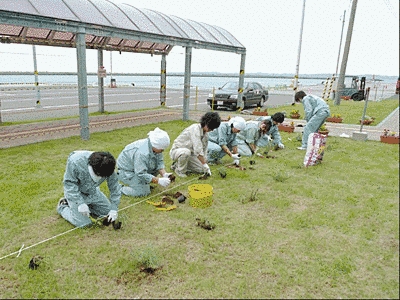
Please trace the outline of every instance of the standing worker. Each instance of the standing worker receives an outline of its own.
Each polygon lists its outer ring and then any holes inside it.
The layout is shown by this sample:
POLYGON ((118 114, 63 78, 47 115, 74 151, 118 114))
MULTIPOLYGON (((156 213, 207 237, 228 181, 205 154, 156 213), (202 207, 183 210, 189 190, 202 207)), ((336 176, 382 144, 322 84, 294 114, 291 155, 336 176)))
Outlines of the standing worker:
POLYGON ((74 151, 69 156, 67 162, 63 181, 64 189, 64 198, 61 198, 57 206, 57 212, 65 219, 75 226, 80 227, 90 226, 92 223, 89 217, 92 213, 98 217, 102 217, 107 216, 109 222, 116 221, 118 214, 118 207, 120 202, 121 192, 121 187, 118 181, 117 175, 115 172, 115 158, 108 152, 74 151), (110 194, 110 199, 107 198, 103 192, 101 192, 99 186, 106 180, 110 194))
POLYGON ((301 147, 296 148, 302 150, 306 150, 307 146, 308 136, 312 133, 316 133, 324 123, 326 119, 330 114, 330 110, 328 104, 321 98, 317 96, 311 95, 307 95, 304 91, 300 91, 295 94, 295 102, 304 104, 303 105, 305 113, 305 119, 307 123, 303 130, 302 143, 301 147))
POLYGON ((129 144, 125 147, 117 158, 118 176, 120 181, 126 185, 122 187, 122 193, 128 196, 145 196, 150 194, 150 183, 156 183, 163 187, 167 187, 170 183, 169 176, 172 174, 166 172, 163 158, 163 151, 170 145, 170 139, 167 133, 157 127, 148 133, 148 138, 142 139, 129 144), (161 178, 156 176, 160 174, 161 178))
POLYGON ((245 130, 246 124, 245 120, 241 117, 235 117, 226 122, 221 122, 220 126, 216 129, 212 131, 208 134, 208 151, 207 160, 211 163, 219 163, 220 159, 227 154, 233 159, 235 164, 239 165, 240 154, 239 156, 238 151, 236 136, 241 130, 245 130))
POLYGON ((175 171, 176 175, 180 177, 186 177, 187 172, 211 174, 210 168, 207 163, 208 132, 220 127, 221 121, 219 114, 215 112, 208 112, 201 117, 200 123, 195 123, 184 129, 178 137, 174 141, 170 152, 170 156, 173 162, 171 169, 175 171))

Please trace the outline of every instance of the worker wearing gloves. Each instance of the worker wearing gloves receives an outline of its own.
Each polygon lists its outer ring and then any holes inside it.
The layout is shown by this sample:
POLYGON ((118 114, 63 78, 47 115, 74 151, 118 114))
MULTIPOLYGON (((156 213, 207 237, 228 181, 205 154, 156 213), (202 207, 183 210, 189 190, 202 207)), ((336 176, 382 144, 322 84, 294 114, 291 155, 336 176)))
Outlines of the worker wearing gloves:
POLYGON ((284 149, 284 145, 281 140, 281 138, 278 127, 279 124, 283 123, 284 119, 284 113, 278 112, 271 116, 263 116, 256 119, 256 121, 267 121, 267 129, 265 133, 257 140, 256 145, 258 148, 265 147, 273 147, 276 149, 284 149))
POLYGON ((57 212, 65 219, 76 227, 81 227, 90 226, 92 223, 89 217, 92 214, 98 217, 107 217, 109 222, 115 221, 118 216, 118 207, 120 202, 121 192, 121 186, 118 181, 117 175, 115 172, 115 158, 108 152, 74 151, 69 156, 67 162, 63 181, 64 189, 64 198, 61 198, 57 206, 57 212), (102 191, 101 192, 99 186, 106 180, 110 194, 109 200, 102 191))
POLYGON ((145 196, 150 194, 150 183, 156 183, 163 187, 167 187, 170 183, 169 176, 172 174, 166 172, 162 152, 170 145, 170 139, 167 133, 157 127, 148 133, 148 138, 139 140, 127 145, 120 154, 117 159, 118 174, 119 180, 126 186, 122 186, 122 194, 130 196, 145 196), (162 177, 157 177, 159 173, 162 177))
POLYGON ((207 160, 211 163, 218 163, 226 154, 230 156, 235 164, 239 165, 240 156, 238 152, 238 143, 236 139, 237 133, 245 129, 246 125, 245 120, 241 117, 235 117, 226 122, 221 122, 221 125, 216 129, 212 131, 208 134, 208 151, 207 160))
POLYGON ((173 163, 171 167, 175 172, 176 175, 180 177, 187 177, 186 172, 199 173, 205 173, 211 176, 211 171, 207 161, 208 132, 220 127, 221 121, 219 114, 215 112, 208 112, 201 117, 200 123, 195 123, 184 129, 174 141, 169 153, 173 163))
POLYGON ((308 136, 312 133, 317 132, 319 128, 323 125, 327 117, 330 116, 330 110, 328 104, 321 98, 317 96, 311 95, 307 95, 304 91, 300 91, 295 93, 295 102, 304 104, 303 105, 305 113, 305 119, 307 123, 303 130, 302 143, 301 147, 296 148, 303 151, 307 149, 308 136))
POLYGON ((258 148, 256 144, 266 133, 270 126, 271 122, 266 120, 262 121, 247 121, 246 124, 245 130, 238 133, 236 138, 238 143, 238 153, 242 156, 251 156, 255 154, 258 148))

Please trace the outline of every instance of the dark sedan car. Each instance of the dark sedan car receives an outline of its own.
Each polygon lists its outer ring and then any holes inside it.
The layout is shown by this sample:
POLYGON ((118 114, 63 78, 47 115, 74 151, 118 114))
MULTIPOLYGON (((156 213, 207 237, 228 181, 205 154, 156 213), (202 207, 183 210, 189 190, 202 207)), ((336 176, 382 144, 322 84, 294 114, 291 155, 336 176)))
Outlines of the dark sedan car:
MULTIPOLYGON (((236 110, 237 106, 238 92, 238 82, 228 82, 221 87, 214 91, 215 96, 211 93, 208 95, 207 102, 209 106, 213 109, 217 109, 219 107, 225 107, 236 110)), ((268 90, 260 84, 256 82, 245 82, 243 86, 243 95, 244 107, 255 106, 262 107, 269 97, 268 90)))

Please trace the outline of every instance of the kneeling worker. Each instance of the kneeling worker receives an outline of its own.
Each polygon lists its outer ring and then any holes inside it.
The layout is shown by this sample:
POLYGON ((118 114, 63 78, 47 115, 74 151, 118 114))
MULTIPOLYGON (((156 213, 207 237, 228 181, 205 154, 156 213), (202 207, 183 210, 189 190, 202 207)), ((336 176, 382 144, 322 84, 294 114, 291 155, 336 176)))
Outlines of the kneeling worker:
POLYGON ((118 157, 117 162, 119 180, 126 185, 122 187, 122 193, 129 196, 145 196, 150 194, 150 183, 156 183, 163 187, 167 187, 170 183, 169 175, 172 173, 166 173, 163 156, 163 151, 170 145, 170 139, 167 133, 157 127, 155 130, 148 132, 148 138, 139 140, 127 145, 122 151, 118 157), (159 173, 162 177, 156 177, 159 173))
POLYGON ((91 219, 88 217, 92 214, 98 217, 102 217, 107 216, 109 222, 115 221, 118 216, 118 207, 120 202, 121 192, 121 185, 119 184, 115 168, 116 163, 114 157, 108 152, 74 151, 69 155, 66 166, 63 183, 64 187, 64 198, 61 198, 57 206, 57 212, 65 219, 75 226, 80 227, 88 226, 92 224, 91 219), (107 198, 103 192, 101 192, 99 186, 106 180, 110 194, 110 199, 107 198))

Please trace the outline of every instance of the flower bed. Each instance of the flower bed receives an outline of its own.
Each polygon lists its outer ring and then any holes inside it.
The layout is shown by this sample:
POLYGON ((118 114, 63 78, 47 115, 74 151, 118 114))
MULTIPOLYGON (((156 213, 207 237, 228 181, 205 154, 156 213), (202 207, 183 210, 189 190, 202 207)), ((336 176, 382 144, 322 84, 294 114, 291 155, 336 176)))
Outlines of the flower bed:
POLYGON ((329 134, 329 130, 326 128, 326 124, 325 124, 321 125, 321 126, 318 131, 318 133, 322 134, 327 136, 329 134))
POLYGON ((333 115, 327 118, 326 121, 329 122, 338 123, 342 123, 343 119, 340 115, 337 115, 333 114, 333 115))
MULTIPOLYGON (((371 116, 367 116, 367 114, 364 118, 363 123, 365 125, 369 125, 374 122, 375 118, 371 116)), ((360 118, 359 122, 361 125, 362 120, 360 118)))
MULTIPOLYGON (((364 125, 369 125, 374 122, 374 120, 368 119, 364 119, 363 122, 364 125)), ((359 120, 360 125, 362 121, 363 120, 359 120)))
POLYGON ((290 113, 289 117, 293 119, 299 119, 300 117, 300 115, 299 110, 292 110, 290 113))
POLYGON ((268 116, 267 108, 266 110, 265 108, 262 112, 261 109, 262 108, 258 107, 254 109, 252 113, 253 115, 262 116, 268 116))
POLYGON ((279 131, 289 132, 290 133, 294 132, 294 127, 295 129, 293 122, 291 122, 293 123, 289 125, 287 124, 279 124, 278 127, 279 131))
POLYGON ((268 112, 264 111, 253 111, 252 113, 253 115, 262 116, 268 116, 268 112))
POLYGON ((383 133, 380 137, 380 141, 384 143, 393 144, 399 144, 400 142, 400 135, 396 135, 396 133, 391 131, 387 129, 384 129, 383 133))
POLYGON ((399 144, 400 142, 400 136, 385 136, 381 135, 380 137, 380 141, 384 143, 393 144, 399 144))
POLYGON ((327 136, 329 133, 329 131, 327 130, 319 130, 318 133, 322 134, 327 136))

